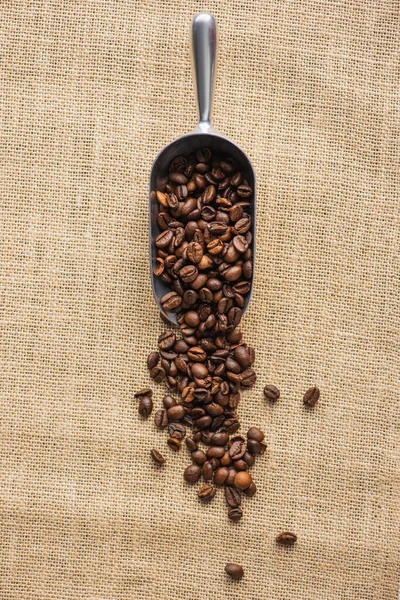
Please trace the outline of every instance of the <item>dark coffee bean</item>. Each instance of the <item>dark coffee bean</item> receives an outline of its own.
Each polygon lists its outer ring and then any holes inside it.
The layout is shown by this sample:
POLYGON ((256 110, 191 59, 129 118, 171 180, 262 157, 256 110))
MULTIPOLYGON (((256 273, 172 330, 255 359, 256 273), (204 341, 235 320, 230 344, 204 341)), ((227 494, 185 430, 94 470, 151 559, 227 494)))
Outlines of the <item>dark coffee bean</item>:
MULTIPOLYGON (((227 333, 227 341, 232 344, 236 344, 240 342, 242 338, 242 334, 240 330, 236 328, 231 331, 227 333)), ((239 363, 240 365, 240 361, 239 361, 236 356, 235 358, 239 363)))
POLYGON ((219 486, 224 484, 229 474, 229 469, 225 467, 220 467, 215 471, 214 476, 214 483, 219 486))
POLYGON ((297 539, 297 535, 293 533, 289 532, 283 532, 276 537, 276 542, 281 545, 288 546, 294 545, 296 543, 297 539))
POLYGON ((212 463, 209 461, 208 461, 204 463, 202 467, 202 474, 205 481, 211 481, 213 478, 213 472, 212 463))
POLYGON ((208 415, 206 415, 194 421, 194 426, 195 426, 197 430, 201 430, 205 429, 209 427, 212 421, 212 418, 208 415))
POLYGON ((200 465, 204 464, 207 460, 207 456, 206 455, 203 451, 199 449, 193 452, 192 451, 191 457, 194 463, 200 465))
POLYGON ((209 167, 210 166, 203 162, 198 162, 195 166, 196 170, 198 173, 203 175, 208 171, 209 167))
POLYGON ((236 469, 232 467, 230 467, 228 476, 225 482, 226 485, 232 487, 233 487, 235 478, 237 473, 236 469))
POLYGON ((230 458, 234 461, 239 459, 243 456, 246 451, 246 441, 241 436, 237 436, 230 441, 229 454, 230 458))
POLYGON ((220 416, 214 418, 212 423, 210 427, 210 430, 213 432, 217 431, 223 425, 225 420, 225 416, 224 415, 220 415, 220 416))
POLYGON ((243 267, 243 276, 247 279, 251 279, 253 271, 253 265, 251 260, 248 260, 244 262, 243 267))
POLYGON ((249 245, 247 241, 244 236, 240 235, 236 235, 233 239, 232 243, 234 248, 240 254, 244 253, 248 249, 249 245))
MULTIPOLYGON (((251 288, 251 284, 248 282, 242 281, 233 285, 233 289, 237 295, 238 294, 245 294, 249 292, 251 288)), ((235 296, 236 299, 236 294, 235 296)))
POLYGON ((232 434, 236 432, 240 427, 240 424, 238 420, 234 418, 229 418, 231 419, 226 419, 224 423, 224 428, 226 429, 227 433, 232 434))
POLYGON ((159 276, 163 273, 165 266, 165 261, 160 257, 159 256, 156 260, 156 264, 153 269, 153 273, 155 276, 159 276))
POLYGON ((202 363, 193 363, 191 367, 192 376, 198 379, 206 378, 208 374, 208 370, 206 366, 202 363))
POLYGON ((158 340, 158 344, 159 348, 163 350, 167 350, 171 349, 174 345, 176 340, 176 338, 175 334, 171 331, 167 330, 160 335, 158 340))
POLYGON ((211 446, 207 451, 207 457, 211 459, 212 458, 222 458, 222 457, 225 453, 225 448, 221 446, 211 446))
POLYGON ((246 451, 242 458, 248 465, 249 466, 253 466, 255 462, 255 457, 247 451, 246 451))
POLYGON ((249 466, 243 458, 236 460, 233 464, 234 468, 238 471, 245 471, 249 469, 249 466))
POLYGON ((164 408, 168 410, 168 409, 177 404, 177 402, 172 396, 166 395, 163 399, 163 404, 164 408))
POLYGON ((165 463, 166 461, 166 460, 157 450, 153 448, 150 453, 153 460, 157 465, 161 465, 165 463))
POLYGON ((256 486, 255 485, 253 481, 246 490, 243 491, 245 495, 249 497, 253 497, 256 494, 257 490, 256 486))
MULTIPOLYGON (((188 195, 188 189, 186 185, 178 185, 175 190, 175 193, 179 201, 181 201, 185 199, 188 195)), ((183 206, 182 209, 181 213, 183 216, 183 209, 184 211, 183 206)), ((188 209, 188 207, 186 207, 186 212, 188 209)), ((191 212, 190 209, 189 212, 191 212)))
POLYGON ((186 176, 183 173, 179 172, 173 172, 169 174, 169 179, 175 183, 182 184, 186 184, 188 180, 186 176))
POLYGON ((242 198, 249 198, 252 194, 253 192, 252 187, 245 183, 243 183, 237 187, 236 191, 238 196, 242 198))
MULTIPOLYGON (((202 288, 205 284, 207 280, 207 275, 205 274, 200 273, 196 278, 191 284, 191 288, 197 291, 198 290, 202 288)), ((199 265, 200 267, 200 262, 199 265)))
POLYGON ((184 267, 179 271, 179 274, 182 280, 186 283, 190 283, 194 281, 197 278, 198 274, 198 269, 193 265, 188 265, 184 267))
POLYGON ((247 449, 249 453, 253 455, 257 455, 261 453, 262 451, 261 445, 258 441, 253 439, 249 439, 247 442, 247 449))
POLYGON ((186 312, 184 316, 185 322, 189 327, 195 328, 198 326, 200 322, 200 318, 198 314, 195 310, 190 310, 186 312))
POLYGON ((224 173, 228 175, 232 175, 233 174, 235 170, 235 165, 234 167, 233 161, 227 160, 225 160, 220 162, 220 167, 224 172, 224 173))
POLYGON ((215 200, 217 193, 216 186, 211 184, 207 186, 202 194, 201 199, 204 205, 206 205, 210 204, 215 200))
POLYGON ((147 396, 142 396, 140 399, 138 407, 138 411, 140 415, 144 418, 148 418, 148 417, 151 413, 153 409, 153 402, 151 397, 147 396))
POLYGON ((243 387, 251 387, 255 384, 256 380, 256 374, 253 369, 248 369, 242 373, 241 378, 241 383, 243 387))
POLYGON ((202 439, 201 441, 206 445, 210 445, 211 443, 212 432, 210 432, 207 428, 206 430, 202 430, 202 439))
POLYGON ((169 422, 176 421, 180 421, 184 417, 186 413, 185 408, 183 405, 179 404, 172 406, 167 410, 167 415, 169 422))
POLYGON ((241 368, 240 364, 230 357, 228 357, 226 361, 225 366, 227 370, 237 374, 241 372, 242 369, 241 368))
POLYGON ((157 236, 155 244, 159 248, 167 248, 173 239, 174 235, 172 230, 165 230, 167 231, 163 231, 157 236))
POLYGON ((197 443, 191 438, 187 437, 185 441, 187 447, 190 452, 193 452, 197 450, 198 448, 197 443))
POLYGON ((223 275, 226 280, 230 282, 233 282, 237 280, 241 277, 242 273, 242 268, 243 267, 238 264, 231 266, 224 270, 223 275))
POLYGON ((212 445, 215 446, 225 446, 228 442, 229 441, 229 437, 227 433, 223 432, 216 432, 212 437, 212 445))
POLYGON ((233 563, 227 563, 225 567, 225 570, 227 574, 228 575, 234 580, 239 580, 243 577, 244 573, 243 569, 240 565, 233 563))
POLYGON ((156 426, 161 429, 165 428, 168 424, 168 419, 166 414, 166 410, 160 409, 155 413, 154 421, 156 426))
POLYGON ((184 472, 184 478, 186 482, 190 484, 194 484, 198 482, 200 478, 201 474, 201 470, 200 466, 196 464, 192 464, 187 467, 186 468, 184 472))
POLYGON ((259 442, 263 441, 265 437, 264 433, 259 428, 255 427, 251 427, 248 431, 247 434, 247 438, 249 439, 253 439, 259 442))
POLYGON ((199 489, 198 493, 198 497, 201 502, 206 503, 210 502, 214 497, 216 492, 215 488, 207 484, 205 484, 199 489))
POLYGON ((187 257, 191 262, 196 263, 196 264, 200 262, 202 258, 204 253, 201 244, 197 243, 199 242, 190 242, 187 248, 187 257))
POLYGON ((206 163, 210 160, 211 156, 211 151, 207 147, 197 150, 196 155, 197 160, 200 162, 206 163))
POLYGON ((229 519, 235 522, 239 521, 242 517, 243 516, 243 512, 241 508, 237 507, 239 508, 229 508, 228 511, 228 515, 229 519))
POLYGON ((168 229, 168 225, 172 218, 168 213, 164 212, 160 212, 157 217, 157 223, 160 229, 164 230, 168 229))
POLYGON ((317 387, 313 386, 315 387, 309 389, 304 395, 303 400, 305 406, 310 407, 314 407, 319 399, 320 397, 320 391, 317 387))
POLYGON ((206 187, 207 183, 205 178, 202 174, 198 173, 195 173, 194 178, 194 182, 198 190, 202 190, 206 187))
POLYGON ((198 346, 194 346, 189 349, 187 353, 188 357, 191 361, 198 362, 203 362, 207 357, 206 353, 202 348, 198 346))
POLYGON ((246 347, 242 345, 238 345, 234 350, 234 357, 237 362, 238 362, 242 369, 247 369, 251 364, 251 357, 248 351, 247 347, 246 347))
POLYGON ((187 161, 185 157, 183 156, 176 156, 171 162, 169 167, 169 171, 172 172, 177 172, 182 173, 187 165, 187 161))
POLYGON ((228 485, 225 488, 225 498, 226 502, 229 507, 236 508, 240 506, 241 502, 241 496, 240 491, 228 485))
POLYGON ((136 392, 134 395, 135 398, 139 398, 143 396, 150 396, 150 398, 153 394, 152 390, 149 388, 143 388, 136 392))
POLYGON ((179 451, 181 447, 181 443, 179 439, 172 437, 167 440, 167 443, 171 450, 175 451, 179 451))
POLYGON ((184 425, 182 423, 178 422, 171 422, 169 425, 168 429, 170 437, 174 437, 178 439, 182 439, 185 437, 186 433, 186 429, 184 425))
POLYGON ((207 413, 213 417, 216 417, 221 415, 225 412, 222 405, 216 402, 210 402, 207 406, 207 413))
POLYGON ((182 300, 180 296, 175 292, 168 292, 168 293, 164 295, 161 299, 161 304, 163 309, 169 311, 175 310, 182 302, 182 300))
POLYGON ((248 488, 252 482, 252 479, 250 474, 246 471, 239 471, 235 477, 234 484, 234 485, 237 489, 244 490, 248 488))

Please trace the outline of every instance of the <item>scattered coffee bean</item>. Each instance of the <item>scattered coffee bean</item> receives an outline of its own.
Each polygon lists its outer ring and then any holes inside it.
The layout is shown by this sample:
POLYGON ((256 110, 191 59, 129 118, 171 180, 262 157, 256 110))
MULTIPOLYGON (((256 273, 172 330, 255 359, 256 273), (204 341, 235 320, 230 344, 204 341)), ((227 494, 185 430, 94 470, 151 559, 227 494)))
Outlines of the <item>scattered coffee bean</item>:
POLYGON ((157 450, 153 448, 150 453, 153 460, 156 464, 161 465, 165 463, 166 461, 166 460, 157 450))
POLYGON ((248 431, 247 436, 248 439, 253 439, 259 442, 263 441, 265 436, 264 434, 259 428, 255 427, 251 427, 248 431))
POLYGON ((235 522, 239 521, 242 517, 243 516, 243 512, 241 508, 239 507, 235 508, 229 508, 228 511, 228 515, 229 519, 235 522))
POLYGON ((151 397, 149 396, 141 396, 140 399, 138 407, 138 411, 140 415, 144 418, 147 418, 151 413, 153 409, 153 402, 151 397))
POLYGON ((227 563, 225 567, 225 570, 228 575, 234 580, 239 580, 243 577, 244 573, 243 569, 240 565, 233 563, 227 563))
POLYGON ((288 546, 295 544, 297 540, 297 535, 293 533, 289 532, 283 532, 276 537, 276 542, 281 545, 288 546))
POLYGON ((244 490, 248 488, 251 485, 252 481, 251 475, 246 471, 239 471, 235 477, 234 481, 234 485, 237 489, 244 490))
POLYGON ((201 468, 200 466, 196 464, 192 464, 187 467, 186 468, 184 472, 184 479, 185 479, 187 483, 194 484, 198 482, 200 478, 201 474, 201 468))
POLYGON ((179 439, 172 437, 167 440, 167 443, 171 450, 175 451, 179 451, 181 447, 181 443, 179 439))
POLYGON ((271 402, 275 402, 279 399, 280 395, 280 392, 278 388, 272 385, 266 385, 264 388, 264 394, 265 398, 271 402))
POLYGON ((168 424, 168 420, 167 415, 165 410, 161 409, 157 410, 154 417, 154 421, 156 426, 161 429, 165 428, 168 424))
POLYGON ((141 389, 137 392, 134 394, 135 398, 139 398, 142 396, 147 396, 151 397, 153 393, 151 389, 149 388, 145 388, 141 389))
POLYGON ((313 387, 308 390, 307 391, 304 395, 303 400, 305 406, 310 407, 314 407, 318 401, 320 397, 320 391, 317 387, 313 387))
POLYGON ((241 498, 240 491, 228 485, 225 488, 225 499, 228 506, 232 508, 237 508, 241 503, 241 498))
POLYGON ((210 502, 214 497, 216 492, 216 489, 211 486, 207 484, 205 484, 199 489, 198 494, 198 496, 201 502, 206 503, 210 502))

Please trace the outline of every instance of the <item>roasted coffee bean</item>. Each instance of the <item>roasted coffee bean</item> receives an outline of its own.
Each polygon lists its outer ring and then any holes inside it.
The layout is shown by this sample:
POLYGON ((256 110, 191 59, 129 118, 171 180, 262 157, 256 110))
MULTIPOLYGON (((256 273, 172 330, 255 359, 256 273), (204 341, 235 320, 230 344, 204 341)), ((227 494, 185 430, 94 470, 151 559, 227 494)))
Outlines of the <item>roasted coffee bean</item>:
POLYGON ((215 471, 214 476, 214 483, 219 486, 224 484, 229 474, 229 471, 227 467, 220 467, 215 471))
POLYGON ((170 437, 174 437, 178 439, 182 439, 185 437, 186 433, 186 429, 184 425, 182 423, 178 422, 171 422, 168 427, 168 429, 170 437))
POLYGON ((194 463, 200 465, 204 464, 207 460, 207 456, 206 455, 203 451, 199 449, 193 452, 192 451, 191 457, 194 463))
POLYGON ((255 455, 261 454, 262 450, 261 443, 256 440, 252 439, 248 439, 247 444, 247 449, 250 454, 255 455))
POLYGON ((161 465, 165 463, 166 461, 166 460, 157 450, 153 448, 150 453, 153 460, 157 465, 161 465))
POLYGON ((244 573, 243 569, 240 565, 233 563, 227 563, 225 567, 225 570, 228 575, 234 580, 239 580, 243 577, 244 573))
POLYGON ((151 389, 149 388, 143 388, 136 392, 134 395, 135 398, 139 398, 143 396, 147 396, 152 397, 153 393, 151 389))
POLYGON ((280 395, 280 392, 278 388, 272 385, 266 385, 264 388, 264 394, 265 398, 271 402, 275 402, 279 399, 280 395))
POLYGON ((193 438, 187 437, 185 441, 187 447, 190 452, 193 452, 197 450, 198 448, 197 443, 192 439, 193 438))
POLYGON ((212 419, 209 415, 206 415, 194 421, 194 426, 195 426, 197 430, 203 430, 207 428, 211 425, 212 419))
POLYGON ((184 406, 180 404, 176 404, 176 405, 170 407, 167 411, 167 415, 169 422, 176 421, 180 421, 185 416, 186 412, 185 408, 184 406))
POLYGON ((232 464, 232 460, 228 452, 225 452, 221 459, 220 458, 221 466, 227 467, 231 465, 232 464))
POLYGON ((228 515, 229 519, 235 522, 239 521, 242 517, 243 516, 243 512, 241 508, 237 507, 239 508, 229 508, 228 511, 228 515))
POLYGON ((283 532, 276 537, 276 542, 281 545, 288 546, 294 545, 296 543, 297 539, 297 535, 293 533, 289 532, 283 532))
MULTIPOLYGON (((241 502, 241 495, 239 490, 227 485, 225 488, 225 498, 226 502, 229 507, 236 508, 240 506, 241 502)), ((237 474, 235 477, 236 478, 237 474)))
POLYGON ((247 369, 251 364, 251 357, 249 352, 247 348, 243 345, 238 345, 234 350, 234 357, 235 359, 239 364, 242 369, 247 369))
POLYGON ((167 350, 171 349, 174 345, 176 340, 176 338, 175 334, 171 331, 167 330, 160 335, 158 340, 158 344, 159 348, 163 350, 167 350))
POLYGON ((252 427, 248 430, 247 434, 247 438, 250 439, 257 440, 258 442, 262 442, 265 437, 264 433, 258 428, 256 427, 252 427))
POLYGON ((234 486, 234 480, 236 476, 237 472, 235 468, 231 467, 230 466, 228 476, 225 482, 226 485, 232 487, 234 486))
POLYGON ((201 474, 201 467, 196 464, 192 464, 187 467, 186 468, 184 472, 184 478, 186 482, 190 484, 194 484, 198 482, 200 478, 201 474))
POLYGON ((243 437, 237 436, 231 440, 228 453, 229 453, 230 459, 234 461, 239 459, 243 456, 246 451, 246 442, 243 437))
POLYGON ((201 502, 206 503, 210 502, 214 497, 216 492, 215 488, 207 484, 205 484, 199 489, 198 493, 198 497, 201 502))
POLYGON ((169 179, 175 183, 182 184, 186 184, 188 180, 186 176, 183 173, 179 172, 173 172, 169 174, 169 179))
POLYGON ((256 486, 255 486, 254 482, 252 482, 249 487, 244 490, 243 491, 244 494, 249 497, 253 497, 256 494, 257 490, 256 486))
POLYGON ((206 163, 210 160, 211 156, 211 151, 207 147, 197 150, 196 155, 197 160, 200 162, 206 163))
POLYGON ((249 466, 243 458, 235 461, 234 461, 233 465, 236 470, 239 471, 244 471, 249 469, 249 466))
POLYGON ((218 432, 213 434, 212 439, 212 445, 215 446, 221 446, 225 447, 229 440, 229 437, 227 433, 223 432, 218 432))
POLYGON ((165 248, 169 246, 173 239, 174 235, 172 230, 168 229, 169 230, 163 231, 157 236, 155 244, 156 244, 157 248, 165 248))
POLYGON ((221 446, 211 446, 207 451, 207 457, 211 459, 212 458, 222 458, 222 457, 225 453, 225 448, 221 446))
POLYGON ((163 404, 164 408, 168 410, 168 409, 177 404, 177 401, 172 397, 168 395, 165 395, 163 399, 163 404))
POLYGON ((140 415, 144 418, 148 418, 148 417, 151 413, 153 409, 153 402, 151 397, 147 396, 141 396, 140 399, 138 407, 138 411, 140 415))
POLYGON ((234 484, 234 485, 237 489, 244 490, 248 488, 252 482, 252 479, 250 474, 246 471, 239 471, 235 477, 234 484))
POLYGON ((179 439, 172 437, 167 440, 167 443, 171 450, 175 451, 179 451, 181 447, 181 443, 179 439))
POLYGON ((181 305, 182 301, 181 297, 175 292, 168 292, 168 293, 164 295, 161 299, 161 304, 163 309, 168 311, 172 311, 174 310, 181 305))
POLYGON ((255 461, 255 457, 247 451, 246 451, 242 458, 248 465, 250 467, 254 465, 255 461))
POLYGON ((161 429, 165 428, 168 424, 168 418, 165 410, 161 409, 160 409, 158 410, 157 410, 154 417, 154 421, 156 426, 161 429))
POLYGON ((232 434, 236 432, 240 427, 240 424, 238 420, 234 418, 229 418, 231 419, 226 419, 224 422, 224 428, 226 429, 227 433, 232 434))
POLYGON ((244 387, 251 387, 255 384, 257 375, 253 369, 248 369, 242 373, 241 376, 241 385, 244 387))
POLYGON ((203 478, 206 481, 211 481, 213 478, 213 469, 212 464, 209 460, 203 464, 202 468, 202 472, 203 478))
POLYGON ((318 401, 320 397, 320 391, 317 387, 313 386, 315 387, 309 389, 304 395, 303 400, 305 406, 310 407, 314 407, 318 401))
POLYGON ((206 358, 207 356, 205 351, 199 346, 194 346, 189 349, 187 353, 188 358, 192 361, 197 362, 203 362, 206 358))

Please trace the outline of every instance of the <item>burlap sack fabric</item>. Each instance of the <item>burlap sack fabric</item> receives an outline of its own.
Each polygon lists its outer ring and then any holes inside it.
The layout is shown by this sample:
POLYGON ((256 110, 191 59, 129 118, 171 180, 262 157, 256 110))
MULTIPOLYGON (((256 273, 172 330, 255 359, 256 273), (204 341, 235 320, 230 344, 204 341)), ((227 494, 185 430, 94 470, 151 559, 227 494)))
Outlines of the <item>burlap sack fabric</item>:
MULTIPOLYGON (((1 3, 1 366, 0 597, 5 599, 176 600, 395 600, 399 574, 397 413, 399 358, 396 340, 399 325, 397 216, 399 189, 398 6, 396 2, 237 0, 201 3, 196 1, 16 0, 1 3), (159 149, 197 124, 187 40, 192 16, 201 9, 212 10, 219 24, 219 53, 214 124, 250 154, 258 177, 258 245, 254 295, 243 324, 246 340, 257 348, 257 386, 243 395, 239 410, 244 431, 250 424, 265 428, 270 451, 252 468, 259 494, 244 503, 244 517, 239 524, 229 523, 221 491, 211 506, 199 506, 195 490, 183 484, 182 472, 189 459, 186 450, 174 456, 152 422, 139 420, 132 392, 149 384, 145 361, 162 329, 149 281, 147 235, 147 185, 150 166, 159 149), (321 402, 313 412, 303 409, 302 393, 314 383, 321 388, 321 402), (294 530, 300 539, 294 549, 276 548, 275 535, 284 530, 294 530), (228 581, 223 569, 227 561, 242 563, 246 575, 241 582, 228 581), (268 407, 261 394, 266 382, 281 388, 281 401, 268 407), (169 460, 162 470, 153 466, 148 451, 155 445, 169 460)), ((162 386, 154 384, 156 408, 161 404, 162 386)))

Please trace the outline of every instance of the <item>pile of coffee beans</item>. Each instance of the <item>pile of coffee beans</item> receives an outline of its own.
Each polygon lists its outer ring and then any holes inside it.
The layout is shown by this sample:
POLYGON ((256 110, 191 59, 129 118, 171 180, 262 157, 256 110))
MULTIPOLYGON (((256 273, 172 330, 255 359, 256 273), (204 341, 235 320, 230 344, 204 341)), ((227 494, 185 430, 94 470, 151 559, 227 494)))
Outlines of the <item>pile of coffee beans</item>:
MULTIPOLYGON (((256 487, 248 471, 255 461, 255 457, 265 452, 264 433, 256 427, 249 428, 246 439, 236 433, 241 426, 237 412, 241 390, 250 388, 255 384, 256 374, 252 367, 255 360, 255 351, 243 341, 239 327, 246 296, 250 290, 253 266, 251 213, 253 190, 232 158, 214 159, 209 148, 201 148, 191 157, 178 156, 172 160, 163 189, 151 192, 151 200, 159 205, 157 222, 161 231, 154 242, 158 251, 153 273, 171 288, 161 299, 162 310, 178 312, 179 331, 166 330, 158 339, 158 350, 148 356, 147 363, 151 378, 159 383, 164 382, 169 394, 164 397, 163 406, 155 414, 155 425, 169 431, 168 447, 179 452, 184 438, 192 463, 185 469, 184 480, 193 485, 203 478, 204 483, 198 491, 199 501, 206 503, 214 498, 217 486, 224 486, 229 519, 237 522, 242 516, 241 495, 254 496, 256 487), (186 437, 189 428, 192 435, 186 437)), ((150 390, 140 390, 139 411, 144 418, 150 414, 153 406, 150 390)), ((153 452, 152 456, 157 464, 162 464, 162 458, 153 452)))

